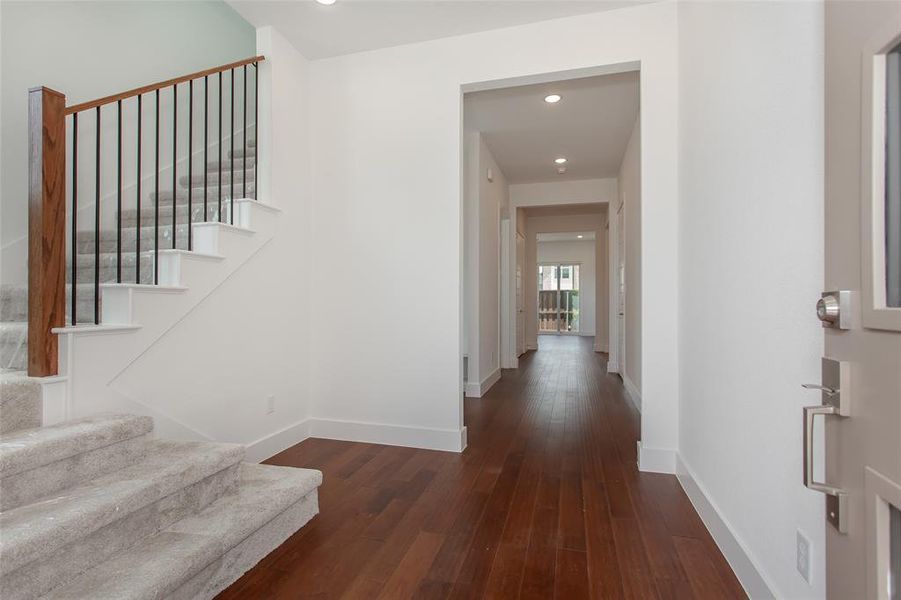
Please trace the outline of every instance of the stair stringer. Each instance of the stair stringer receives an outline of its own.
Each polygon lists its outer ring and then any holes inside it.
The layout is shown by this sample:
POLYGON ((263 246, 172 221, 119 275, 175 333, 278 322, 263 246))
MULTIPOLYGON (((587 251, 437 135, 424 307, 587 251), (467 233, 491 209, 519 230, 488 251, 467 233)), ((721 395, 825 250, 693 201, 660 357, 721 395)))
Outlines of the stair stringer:
MULTIPOLYGON (((51 406, 45 408, 45 424, 108 411, 133 413, 154 417, 159 437, 183 440, 211 440, 215 437, 203 427, 202 419, 187 420, 155 406, 154 400, 117 385, 118 378, 135 364, 162 339, 246 264, 277 235, 279 209, 250 200, 235 200, 236 217, 234 226, 218 223, 197 223, 193 224, 194 252, 175 250, 160 250, 160 286, 103 285, 103 322, 97 326, 66 327, 55 330, 60 336, 60 383, 66 387, 64 392, 57 391, 51 406)), ((190 368, 190 356, 173 362, 190 368)))

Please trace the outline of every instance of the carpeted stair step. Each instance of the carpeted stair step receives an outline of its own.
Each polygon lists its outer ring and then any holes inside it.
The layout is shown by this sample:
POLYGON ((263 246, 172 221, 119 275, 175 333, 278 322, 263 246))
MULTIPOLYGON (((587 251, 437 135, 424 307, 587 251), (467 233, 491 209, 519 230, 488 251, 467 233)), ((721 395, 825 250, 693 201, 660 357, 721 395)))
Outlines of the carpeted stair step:
POLYGON ((27 369, 27 322, 21 321, 4 321, 0 323, 0 368, 7 370, 19 371, 27 369))
MULTIPOLYGON (((121 243, 123 259, 128 254, 134 255, 135 245, 138 232, 137 227, 123 227, 121 234, 121 243)), ((93 255, 95 251, 94 241, 96 236, 93 230, 78 231, 77 249, 79 254, 93 255)), ((152 251, 156 242, 156 229, 152 221, 148 223, 143 222, 140 230, 141 244, 141 251, 152 251)), ((100 237, 100 253, 109 253, 115 256, 118 242, 117 237, 119 233, 115 230, 101 230, 100 237)), ((160 221, 158 236, 159 249, 172 249, 173 226, 164 224, 160 221)), ((177 248, 187 249, 188 241, 188 223, 179 223, 175 229, 177 248)))
MULTIPOLYGON (((246 179, 248 183, 253 182, 255 175, 253 169, 253 162, 249 159, 246 166, 247 170, 246 177, 244 171, 244 163, 243 159, 235 159, 233 167, 228 160, 223 161, 224 168, 221 173, 221 180, 224 187, 228 187, 233 169, 236 188, 246 179)), ((212 171, 208 170, 206 180, 209 185, 218 185, 220 174, 218 168, 212 171)), ((204 180, 204 176, 202 172, 198 173, 194 172, 191 178, 194 187, 202 187, 204 180)), ((184 175, 179 178, 179 187, 187 187, 188 179, 187 175, 184 175)), ((215 163, 217 167, 219 163, 215 163)))
POLYGON ((152 419, 144 416, 110 414, 94 416, 49 426, 22 430, 0 436, 0 479, 4 491, 0 498, 0 511, 6 511, 133 463, 143 456, 153 427, 152 419))
MULTIPOLYGON (((0 321, 27 321, 28 307, 27 287, 8 284, 4 284, 0 289, 0 321)), ((93 302, 92 298, 93 290, 92 284, 85 283, 78 286, 78 305, 77 309, 81 315, 89 310, 93 311, 93 302), (88 300, 90 293, 91 301, 88 300)), ((67 287, 65 306, 67 316, 71 311, 71 287, 67 287)))
MULTIPOLYGON (((39 427, 42 421, 42 392, 40 383, 35 379, 28 377, 25 371, 1 371, 0 376, 0 436, 21 430, 39 427)), ((0 496, 0 504, 5 498, 8 491, 4 488, 0 496)))
POLYGON ((252 158, 256 157, 256 148, 248 148, 246 154, 242 148, 236 148, 233 152, 229 151, 226 157, 222 162, 227 162, 227 158, 233 157, 236 159, 240 158, 246 155, 248 158, 248 163, 252 158))
POLYGON ((319 471, 262 465, 241 464, 238 490, 218 499, 201 512, 172 524, 156 534, 53 591, 46 598, 57 600, 78 598, 146 600, 163 598, 176 599, 212 598, 273 550, 318 513, 318 487, 323 479, 319 471))
MULTIPOLYGON (((206 197, 209 205, 216 204, 219 198, 219 189, 218 182, 211 182, 207 187, 206 197)), ((204 188, 202 184, 192 186, 192 204, 197 203, 202 205, 204 196, 204 188)), ((173 195, 171 189, 160 190, 159 199, 161 208, 167 203, 171 206, 173 195)), ((188 203, 188 188, 180 186, 176 193, 176 205, 188 203)), ((223 202, 231 197, 231 185, 224 177, 221 189, 221 197, 223 202)), ((146 196, 142 203, 142 208, 154 207, 155 194, 151 193, 146 196)), ((245 188, 236 182, 234 186, 235 200, 244 197, 245 188)), ((254 181, 248 181, 246 187, 246 197, 254 197, 256 188, 254 181)))
POLYGON ((3 284, 0 287, 0 321, 26 321, 28 301, 27 287, 21 285, 3 284))
MULTIPOLYGON (((202 199, 199 203, 195 200, 192 204, 192 222, 196 223, 201 222, 218 220, 218 203, 208 201, 205 215, 202 199)), ((122 210, 122 224, 124 228, 131 228, 136 226, 138 222, 138 209, 131 208, 122 210)), ((159 211, 160 225, 171 225, 173 210, 171 204, 161 205, 159 211)), ((142 227, 152 224, 155 215, 153 207, 145 207, 140 212, 140 220, 142 227)), ((176 206, 176 219, 179 224, 187 224, 188 206, 185 202, 176 206)), ((223 203, 223 211, 224 219, 228 221, 230 203, 223 203)), ((115 232, 111 232, 112 240, 115 241, 115 232)))
MULTIPOLYGON (((70 580, 87 570, 123 555, 128 548, 180 520, 202 510, 219 497, 233 490, 237 482, 239 462, 243 457, 244 448, 236 445, 195 442, 150 441, 147 445, 144 459, 122 469, 0 514, 0 525, 4 533, 0 543, 0 596, 7 600, 37 597, 70 580)), ((81 597, 92 598, 97 596, 89 593, 81 597)))

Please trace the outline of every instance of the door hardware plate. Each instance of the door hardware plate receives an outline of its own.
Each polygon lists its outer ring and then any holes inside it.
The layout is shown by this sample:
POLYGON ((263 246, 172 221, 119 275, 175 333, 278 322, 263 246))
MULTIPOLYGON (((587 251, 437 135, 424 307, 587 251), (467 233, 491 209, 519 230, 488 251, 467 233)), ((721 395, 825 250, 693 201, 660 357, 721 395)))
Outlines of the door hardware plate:
POLYGON ((851 370, 849 362, 836 360, 831 358, 821 357, 821 386, 835 391, 821 390, 821 396, 822 404, 832 406, 837 410, 838 415, 846 417, 850 415, 851 396, 850 389, 851 370))
POLYGON ((828 494, 825 496, 826 508, 826 516, 827 520, 840 534, 847 534, 847 515, 848 511, 847 507, 848 497, 844 492, 835 494, 828 494))

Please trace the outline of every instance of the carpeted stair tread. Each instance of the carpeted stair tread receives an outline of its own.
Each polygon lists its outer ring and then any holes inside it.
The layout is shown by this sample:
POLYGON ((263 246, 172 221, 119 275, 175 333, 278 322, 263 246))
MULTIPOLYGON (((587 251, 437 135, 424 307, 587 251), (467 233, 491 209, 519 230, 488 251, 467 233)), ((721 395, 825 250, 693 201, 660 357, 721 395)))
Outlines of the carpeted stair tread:
POLYGON ((5 532, 0 542, 0 573, 8 573, 77 540, 82 539, 102 528, 174 493, 236 464, 244 457, 244 447, 239 445, 196 442, 153 441, 148 444, 146 458, 130 466, 52 495, 42 500, 0 513, 0 528, 5 532))
POLYGON ((246 464, 241 464, 239 484, 236 491, 220 498, 198 514, 185 518, 106 562, 88 571, 43 597, 56 600, 80 598, 130 600, 166 598, 211 597, 223 587, 236 579, 248 568, 276 547, 317 512, 314 493, 323 478, 318 470, 246 464), (294 520, 276 534, 264 529, 286 515, 294 520), (306 500, 310 501, 307 510, 289 514, 306 500))
POLYGON ((83 418, 45 427, 41 427, 0 435, 0 479, 28 470, 37 468, 69 457, 149 433, 153 427, 152 419, 145 416, 107 414, 83 418))
POLYGON ((24 370, 3 370, 0 374, 0 436, 22 430, 40 427, 42 418, 42 394, 41 385, 38 380, 28 377, 24 370))

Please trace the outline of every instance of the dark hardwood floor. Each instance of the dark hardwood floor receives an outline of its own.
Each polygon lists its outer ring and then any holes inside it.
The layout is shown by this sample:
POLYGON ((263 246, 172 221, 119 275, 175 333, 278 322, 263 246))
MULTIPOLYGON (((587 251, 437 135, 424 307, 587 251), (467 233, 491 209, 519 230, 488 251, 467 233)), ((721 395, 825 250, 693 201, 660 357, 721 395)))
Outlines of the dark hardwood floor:
POLYGON ((741 587, 673 475, 638 473, 635 463, 640 416, 627 398, 619 378, 606 373, 604 357, 592 352, 592 338, 541 337, 541 350, 523 355, 519 370, 508 370, 484 398, 464 401, 469 447, 461 454, 316 439, 307 440, 266 461, 272 464, 317 468, 325 473, 320 498, 321 514, 218 597, 222 600, 254 598, 599 598, 745 598, 741 587))

